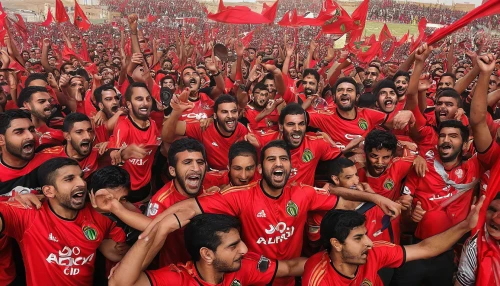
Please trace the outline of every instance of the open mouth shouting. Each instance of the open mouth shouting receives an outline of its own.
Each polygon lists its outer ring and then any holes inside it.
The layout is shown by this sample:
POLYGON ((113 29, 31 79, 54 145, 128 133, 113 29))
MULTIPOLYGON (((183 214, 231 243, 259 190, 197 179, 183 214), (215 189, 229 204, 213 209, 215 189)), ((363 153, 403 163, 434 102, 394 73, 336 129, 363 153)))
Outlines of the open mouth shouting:
POLYGON ((198 190, 201 185, 201 180, 202 178, 201 173, 192 173, 187 176, 185 181, 186 183, 186 187, 190 189, 194 189, 198 190))
POLYGON ((80 149, 83 153, 87 153, 89 152, 91 148, 91 144, 90 140, 83 140, 80 144, 80 149))
POLYGON ((449 143, 445 142, 439 146, 439 150, 442 155, 450 155, 453 151, 453 146, 449 143))
POLYGON ((285 183, 286 179, 286 176, 285 169, 281 167, 276 167, 272 172, 271 174, 273 183, 277 185, 281 185, 285 183))
POLYGON ((351 103, 351 97, 348 95, 341 95, 339 101, 341 105, 346 106, 350 105, 351 103))
POLYGON ((385 99, 383 103, 386 109, 391 109, 395 107, 394 102, 392 98, 389 98, 385 99))
POLYGON ((292 146, 299 146, 302 141, 303 137, 303 133, 300 131, 296 131, 298 132, 294 132, 289 135, 289 140, 292 146))
POLYGON ((236 119, 232 118, 228 119, 225 120, 226 130, 229 131, 234 131, 236 127, 236 119))
POLYGON ((30 140, 26 142, 22 145, 22 153, 25 155, 29 156, 33 154, 34 154, 35 148, 35 142, 34 140, 30 140))
POLYGON ((73 205, 83 205, 85 202, 87 192, 86 188, 82 187, 81 187, 71 192, 71 200, 73 205))

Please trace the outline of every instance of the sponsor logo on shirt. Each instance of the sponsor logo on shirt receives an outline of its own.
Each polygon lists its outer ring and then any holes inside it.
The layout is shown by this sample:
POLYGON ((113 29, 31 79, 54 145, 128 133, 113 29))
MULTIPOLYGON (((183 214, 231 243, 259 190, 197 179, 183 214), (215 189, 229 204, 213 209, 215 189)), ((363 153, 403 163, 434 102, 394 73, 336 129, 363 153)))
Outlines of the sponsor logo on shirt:
POLYGON ((455 171, 455 175, 460 179, 462 179, 464 173, 462 169, 460 168, 456 170, 455 171))
POLYGON ((90 165, 86 165, 82 170, 82 172, 84 172, 85 173, 90 171, 90 165))
POLYGON ((216 147, 219 147, 217 143, 216 142, 212 142, 212 145, 216 147))
POLYGON ((309 149, 305 149, 302 156, 302 161, 305 163, 310 162, 314 157, 314 156, 311 150, 309 149))
POLYGON ((58 240, 51 232, 48 236, 48 239, 49 241, 58 242, 58 240))
POLYGON ((230 286, 242 286, 241 282, 239 280, 235 279, 231 282, 230 286))
POLYGON ((361 284, 360 286, 371 286, 373 285, 371 281, 366 278, 365 278, 361 284))
POLYGON ((395 184, 393 180, 390 178, 389 178, 385 180, 383 185, 385 189, 390 190, 392 190, 395 184))
POLYGON ((257 214, 257 218, 266 218, 266 215, 264 210, 262 210, 257 214))
POLYGON ((206 114, 207 113, 191 113, 187 114, 184 114, 180 117, 184 117, 190 119, 194 119, 198 121, 202 119, 206 119, 208 118, 206 114))
POLYGON ((98 236, 98 233, 96 229, 91 226, 87 225, 82 227, 82 232, 83 230, 84 235, 87 239, 88 240, 93 241, 97 240, 98 236))
POLYGON ((148 209, 147 215, 150 216, 155 216, 157 214, 159 207, 157 203, 150 203, 148 209))
POLYGON ((265 238, 261 237, 257 240, 257 244, 262 244, 267 245, 276 244, 288 239, 294 234, 294 226, 288 227, 286 223, 283 222, 279 222, 276 226, 270 224, 268 229, 265 229, 265 233, 270 236, 271 235, 278 235, 265 238))
POLYGON ((358 127, 363 130, 367 130, 368 129, 368 125, 367 121, 363 118, 360 118, 358 121, 358 127))
POLYGON ((86 264, 91 263, 94 257, 94 253, 93 253, 86 257, 84 256, 79 256, 81 252, 80 248, 76 246, 72 248, 66 246, 61 250, 56 253, 50 253, 46 260, 50 264, 56 264, 59 266, 65 266, 63 272, 65 275, 72 276, 80 274, 80 270, 78 266, 82 266, 86 264))
POLYGON ((287 203, 286 208, 286 210, 287 214, 293 217, 296 217, 298 214, 298 210, 299 212, 298 206, 291 200, 287 203))
POLYGON ((146 162, 150 159, 141 159, 131 158, 128 160, 132 165, 141 166, 142 166, 146 164, 146 162))

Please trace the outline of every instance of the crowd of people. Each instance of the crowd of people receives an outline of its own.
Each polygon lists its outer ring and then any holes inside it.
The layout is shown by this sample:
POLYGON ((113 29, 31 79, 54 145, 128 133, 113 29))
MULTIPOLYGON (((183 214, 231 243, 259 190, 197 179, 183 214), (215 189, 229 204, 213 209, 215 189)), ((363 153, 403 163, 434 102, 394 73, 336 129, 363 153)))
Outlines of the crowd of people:
MULTIPOLYGON (((87 32, 76 31, 69 23, 46 26, 27 24, 27 37, 8 24, 0 60, 0 285, 389 285, 500 285, 500 199, 499 188, 500 66, 498 38, 470 25, 432 46, 422 43, 412 52, 405 42, 388 58, 385 40, 381 55, 365 63, 347 47, 335 49, 332 37, 318 34, 319 28, 288 29, 274 25, 232 25, 207 22, 196 1, 161 1, 151 2, 133 0, 101 3, 128 14, 122 21, 92 26, 87 32), (148 14, 162 16, 152 21, 139 20, 148 14), (253 40, 241 40, 251 30, 253 40)), ((385 1, 367 17, 380 17, 409 8, 418 17, 434 12, 446 24, 462 15, 385 1)), ((410 15, 390 14, 393 21, 409 22, 410 15)), ((298 1, 283 1, 287 10, 298 1)), ((498 20, 491 16, 480 21, 491 23, 498 20)))

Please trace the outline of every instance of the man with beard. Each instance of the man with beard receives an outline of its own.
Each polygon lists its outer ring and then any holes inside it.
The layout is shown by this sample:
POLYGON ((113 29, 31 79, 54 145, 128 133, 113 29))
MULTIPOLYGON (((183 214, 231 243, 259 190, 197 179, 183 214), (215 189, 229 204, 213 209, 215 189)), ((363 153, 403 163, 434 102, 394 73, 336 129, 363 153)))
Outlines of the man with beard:
POLYGON ((375 95, 371 92, 379 79, 380 69, 378 65, 371 63, 367 68, 364 73, 363 85, 364 87, 364 93, 359 96, 358 102, 358 106, 368 108, 373 107, 376 101, 375 95))
MULTIPOLYGON (((383 285, 377 271, 385 267, 392 268, 404 267, 414 260, 431 258, 444 252, 464 235, 475 227, 478 221, 479 212, 484 200, 483 196, 476 205, 471 207, 471 211, 468 217, 447 231, 426 239, 415 245, 398 246, 384 241, 373 241, 367 236, 366 217, 356 211, 344 210, 332 210, 326 214, 321 223, 321 237, 326 249, 307 260, 302 281, 303 285, 383 285)), ((451 283, 451 279, 444 283, 435 285, 447 285, 451 283)), ((412 282, 411 279, 404 282, 412 282)))
POLYGON ((93 119, 93 124, 96 135, 96 143, 107 142, 117 123, 120 117, 126 113, 124 109, 120 107, 120 98, 117 93, 113 85, 107 84, 109 85, 103 85, 94 90, 94 95, 97 105, 99 111, 97 114, 102 114, 100 119, 96 114, 92 119, 93 119))
POLYGON ((49 281, 58 285, 91 285, 93 276, 95 251, 99 248, 106 257, 118 262, 121 256, 117 255, 113 244, 124 241, 125 236, 122 230, 116 227, 112 221, 93 210, 92 206, 85 202, 87 191, 82 171, 77 162, 68 158, 53 158, 42 164, 38 170, 38 179, 46 200, 42 203, 36 204, 36 208, 28 208, 18 203, 0 202, 0 226, 1 234, 14 238, 19 244, 26 269, 27 285, 44 285, 49 281), (111 238, 114 243, 105 243, 106 247, 100 247, 102 242, 111 238), (33 245, 38 245, 37 250, 33 250, 33 245))
MULTIPOLYGON (((288 180, 291 169, 290 153, 286 143, 281 140, 276 140, 269 143, 262 149, 259 169, 264 179, 245 186, 230 188, 222 191, 191 199, 185 200, 174 205, 156 218, 145 231, 146 235, 154 225, 166 216, 184 209, 195 210, 196 214, 207 213, 220 213, 238 217, 242 220, 243 240, 247 242, 250 250, 264 255, 272 259, 288 260, 299 257, 302 249, 303 235, 307 217, 310 211, 325 211, 336 207, 340 199, 335 195, 331 195, 329 191, 324 189, 318 189, 302 184, 289 184, 288 180)), ((355 192, 341 188, 331 189, 346 199, 378 202, 387 214, 390 208, 398 215, 400 206, 389 200, 373 193, 355 192)), ((274 285, 289 285, 294 282, 293 276, 275 280, 274 285)))
POLYGON ((52 115, 52 98, 49 94, 46 88, 37 86, 30 86, 23 89, 19 95, 18 102, 19 108, 23 107, 31 113, 32 117, 32 121, 36 129, 38 137, 38 148, 41 149, 52 146, 63 145, 64 138, 62 131, 51 128, 47 125, 49 119, 52 115))
POLYGON ((391 114, 400 110, 404 109, 405 101, 398 101, 398 97, 397 88, 393 81, 388 79, 383 80, 379 81, 373 90, 373 94, 376 98, 376 107, 381 111, 387 114, 391 114))
POLYGON ((405 96, 408 88, 410 77, 409 73, 404 71, 399 71, 393 76, 393 80, 396 87, 396 92, 398 99, 398 101, 403 101, 407 98, 405 96))
POLYGON ((120 119, 109 140, 108 147, 111 151, 112 164, 117 165, 122 165, 125 170, 130 174, 131 182, 131 191, 128 198, 132 202, 137 202, 149 197, 151 190, 151 171, 157 149, 161 142, 160 135, 155 122, 149 118, 152 106, 153 99, 144 83, 135 82, 130 84, 125 93, 125 99, 129 112, 128 116, 120 119))
POLYGON ((270 100, 270 94, 265 85, 261 81, 254 86, 252 93, 252 99, 245 107, 244 115, 248 122, 249 129, 255 132, 265 132, 269 130, 278 131, 278 122, 279 114, 277 108, 283 101, 282 99, 270 100))
POLYGON ((217 98, 213 106, 214 117, 214 123, 210 125, 203 131, 199 122, 188 123, 184 121, 179 121, 179 119, 186 110, 193 108, 194 104, 186 100, 188 91, 184 91, 180 96, 174 96, 171 101, 172 112, 169 118, 164 122, 162 133, 162 140, 167 143, 171 143, 179 136, 187 136, 198 140, 207 148, 207 152, 212 155, 207 158, 208 166, 213 169, 220 170, 226 169, 228 165, 227 155, 232 144, 242 139, 248 132, 244 125, 238 122, 238 109, 236 99, 229 95, 223 95, 217 98))
POLYGON ((317 106, 317 99, 321 100, 321 97, 319 93, 319 86, 320 76, 318 72, 314 69, 305 69, 304 72, 303 78, 301 83, 304 91, 303 93, 293 94, 288 88, 283 98, 287 103, 296 102, 302 105, 307 110, 315 110, 317 106))
POLYGON ((149 263, 170 233, 188 222, 184 215, 185 211, 165 217, 154 231, 134 245, 110 278, 110 285, 151 285, 155 286, 166 285, 262 285, 272 283, 276 277, 297 276, 302 275, 305 258, 300 258, 283 261, 271 260, 259 254, 248 252, 248 248, 241 238, 240 234, 242 226, 238 219, 230 216, 213 214, 203 214, 192 218, 186 228, 185 244, 193 259, 185 264, 172 265, 156 270, 142 271, 143 266, 149 263))

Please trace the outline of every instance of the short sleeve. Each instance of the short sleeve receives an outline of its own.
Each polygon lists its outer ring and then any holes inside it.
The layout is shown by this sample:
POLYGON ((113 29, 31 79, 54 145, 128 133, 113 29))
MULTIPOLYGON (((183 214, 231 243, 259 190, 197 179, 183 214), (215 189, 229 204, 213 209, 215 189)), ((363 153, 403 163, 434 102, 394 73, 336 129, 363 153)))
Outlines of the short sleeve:
POLYGON ((166 209, 162 203, 158 201, 154 196, 149 203, 148 206, 146 214, 149 217, 153 219, 159 214, 166 210, 166 209))
POLYGON ((406 255, 405 248, 402 246, 383 241, 374 241, 374 247, 372 250, 375 258, 380 269, 381 268, 399 268, 405 263, 406 259, 406 255))
POLYGON ((321 161, 324 161, 336 159, 338 157, 342 154, 340 148, 327 141, 328 140, 324 138, 320 138, 322 139, 317 140, 318 144, 317 148, 321 153, 321 158, 320 156, 321 161))
POLYGON ((464 245, 460 258, 460 262, 458 268, 456 276, 457 280, 461 285, 466 286, 471 286, 475 285, 475 275, 477 268, 477 234, 474 236, 469 238, 464 245))
POLYGON ((189 137, 193 138, 201 142, 202 140, 202 133, 201 129, 200 124, 199 122, 194 122, 190 123, 186 122, 186 128, 185 135, 189 137))
POLYGON ((123 119, 119 119, 119 121, 116 127, 113 131, 113 134, 110 136, 108 145, 108 149, 120 149, 125 142, 125 145, 128 141, 129 133, 129 129, 126 123, 126 119, 124 117, 123 119))
POLYGON ((239 270, 236 278, 240 278, 242 283, 241 285, 270 284, 273 281, 277 271, 278 264, 278 260, 273 260, 255 253, 249 252, 244 257, 242 261, 242 265, 240 270, 239 270))
POLYGON ((411 170, 408 176, 402 192, 402 195, 414 195, 416 190, 418 186, 418 177, 414 170, 411 170))
POLYGON ((12 237, 17 240, 21 240, 25 231, 29 228, 30 224, 34 221, 35 216, 38 210, 30 210, 24 209, 21 205, 17 203, 5 202, 0 202, 0 217, 3 226, 0 230, 0 234, 4 234, 8 236, 12 237))
POLYGON ((320 240, 320 228, 321 222, 325 214, 326 213, 322 211, 320 212, 310 212, 308 213, 307 226, 307 236, 310 241, 316 241, 320 240))
POLYGON ((388 115, 382 112, 376 110, 366 109, 365 110, 366 113, 368 111, 367 117, 369 118, 370 122, 371 123, 370 128, 374 128, 385 123, 388 117, 388 115))
POLYGON ((327 211, 333 209, 337 206, 338 202, 338 196, 330 194, 328 190, 317 188, 309 187, 311 186, 302 185, 301 188, 307 198, 309 198, 310 203, 308 211, 327 211))
POLYGON ((181 272, 173 271, 168 267, 164 267, 157 270, 149 270, 145 271, 146 276, 148 277, 149 281, 152 286, 158 286, 181 285, 185 285, 186 282, 181 272))
POLYGON ((328 114, 321 113, 318 111, 310 111, 309 113, 308 111, 309 119, 309 124, 311 127, 318 128, 324 130, 323 125, 324 120, 325 122, 326 116, 324 116, 328 114))
POLYGON ((234 216, 238 216, 241 212, 242 206, 248 203, 247 196, 242 194, 248 191, 235 191, 230 188, 223 191, 205 195, 197 197, 196 200, 199 206, 203 213, 213 213, 230 215, 234 216))
POLYGON ((494 140, 492 140, 492 142, 488 149, 483 152, 477 152, 477 156, 480 162, 485 169, 491 169, 496 162, 498 161, 500 154, 500 145, 494 140))
POLYGON ((109 227, 108 234, 106 238, 111 239, 116 242, 121 243, 125 242, 126 238, 126 235, 124 231, 121 227, 117 226, 116 222, 111 222, 111 223, 109 227))

